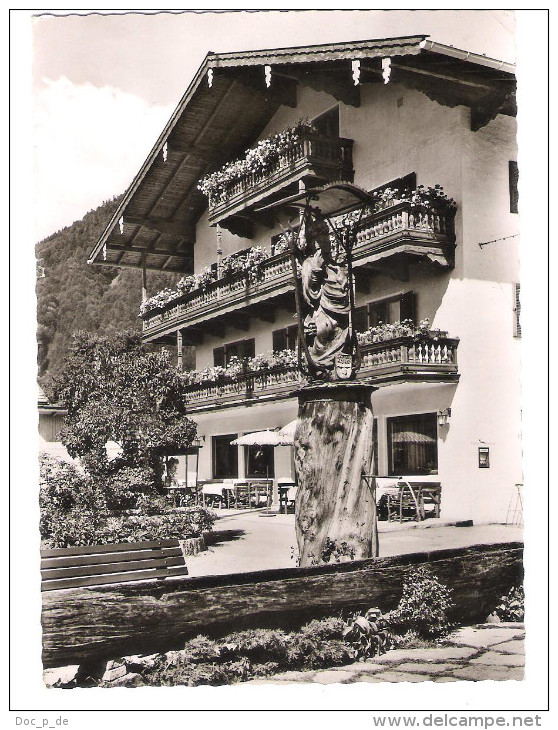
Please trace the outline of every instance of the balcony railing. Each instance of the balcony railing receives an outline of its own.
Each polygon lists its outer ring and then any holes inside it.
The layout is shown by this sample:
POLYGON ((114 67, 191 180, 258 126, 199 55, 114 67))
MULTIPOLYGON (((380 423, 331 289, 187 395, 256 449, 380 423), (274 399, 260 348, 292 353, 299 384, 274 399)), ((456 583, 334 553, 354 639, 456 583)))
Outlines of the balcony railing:
POLYGON ((352 156, 353 139, 330 138, 307 132, 301 135, 300 139, 263 172, 249 173, 229 184, 219 197, 209 197, 209 223, 216 223, 262 200, 269 195, 304 177, 316 177, 323 183, 341 180, 352 183, 354 175, 352 156))
POLYGON ((415 379, 435 379, 446 376, 456 376, 458 372, 457 365, 457 348, 459 342, 458 338, 438 337, 434 339, 423 338, 417 339, 411 336, 402 336, 385 341, 361 345, 361 367, 358 374, 359 378, 370 379, 377 384, 410 378, 415 379))
POLYGON ((230 406, 237 403, 241 404, 253 400, 272 400, 288 396, 303 383, 302 375, 297 367, 277 367, 262 371, 242 374, 227 382, 213 383, 206 383, 188 386, 185 392, 188 405, 192 408, 199 408, 225 404, 230 406))
POLYGON ((453 266, 453 245, 455 240, 454 225, 455 212, 442 213, 426 212, 415 208, 408 202, 401 202, 370 215, 363 219, 358 229, 355 246, 353 250, 354 266, 361 266, 367 263, 372 264, 391 255, 403 254, 410 258, 426 257, 446 267, 453 266))
MULTIPOLYGON (((144 337, 152 339, 162 334, 170 333, 180 327, 185 328, 215 319, 227 313, 255 305, 294 289, 288 252, 284 252, 263 262, 258 279, 254 281, 241 274, 209 284, 204 290, 199 289, 183 295, 170 302, 162 309, 152 310, 142 315, 144 337)), ((452 212, 445 215, 421 212, 415 212, 409 203, 400 203, 367 217, 360 225, 353 254, 355 268, 366 266, 372 267, 380 261, 384 267, 389 265, 389 256, 409 255, 410 259, 425 257, 445 267, 453 266, 453 252, 454 230, 452 212)))
MULTIPOLYGON (((458 338, 439 337, 433 340, 405 336, 386 341, 361 345, 362 364, 356 377, 378 386, 396 381, 427 381, 452 382, 458 377, 457 360, 457 348, 459 342, 458 338)), ((298 367, 273 367, 267 370, 242 374, 227 382, 197 384, 186 387, 186 399, 190 409, 198 410, 224 406, 243 405, 248 402, 279 399, 288 397, 305 382, 298 367)))
POLYGON ((221 279, 208 285, 205 289, 194 290, 172 301, 163 310, 153 310, 143 315, 143 330, 144 336, 154 335, 181 327, 193 326, 200 322, 213 319, 227 312, 263 301, 293 289, 291 265, 288 252, 284 252, 261 263, 260 276, 254 281, 242 273, 226 279, 221 279))

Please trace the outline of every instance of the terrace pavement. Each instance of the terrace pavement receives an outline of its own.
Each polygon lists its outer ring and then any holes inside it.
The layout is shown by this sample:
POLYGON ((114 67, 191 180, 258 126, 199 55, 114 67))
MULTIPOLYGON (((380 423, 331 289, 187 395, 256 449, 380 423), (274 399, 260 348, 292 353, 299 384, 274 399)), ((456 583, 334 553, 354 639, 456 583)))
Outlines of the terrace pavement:
MULTIPOLYGON (((256 571, 270 569, 296 567, 295 556, 296 539, 293 515, 276 514, 263 511, 236 511, 218 510, 219 518, 207 540, 208 550, 185 559, 191 577, 256 571)), ((468 527, 459 527, 445 523, 440 519, 430 518, 420 523, 378 523, 380 552, 381 558, 410 553, 471 546, 471 545, 523 541, 523 529, 515 525, 476 525, 468 527)))

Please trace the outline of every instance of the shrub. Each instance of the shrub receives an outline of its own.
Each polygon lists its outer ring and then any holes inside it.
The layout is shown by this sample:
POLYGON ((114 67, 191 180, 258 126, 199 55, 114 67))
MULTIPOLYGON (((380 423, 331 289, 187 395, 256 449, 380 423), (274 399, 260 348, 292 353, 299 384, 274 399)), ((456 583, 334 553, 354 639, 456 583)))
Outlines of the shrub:
POLYGON ((59 519, 53 520, 47 533, 43 531, 42 536, 49 547, 60 548, 97 544, 103 518, 100 513, 94 510, 85 510, 81 508, 76 508, 59 515, 59 519))
POLYGON ((227 637, 227 643, 223 646, 225 655, 229 655, 233 657, 246 657, 251 661, 260 663, 274 661, 281 665, 285 664, 289 647, 289 634, 279 629, 250 629, 245 631, 234 633, 227 637))
POLYGON ((40 490, 39 494, 40 516, 40 536, 51 547, 64 547, 91 544, 96 541, 96 532, 105 512, 105 504, 102 497, 95 488, 91 479, 78 471, 75 466, 41 453, 40 458, 40 490))
POLYGON ((211 529, 216 519, 215 513, 205 508, 200 507, 187 511, 174 511, 170 510, 160 514, 152 515, 121 515, 109 517, 99 529, 96 542, 102 543, 135 542, 168 539, 184 539, 200 536, 202 531, 207 531, 211 529))
POLYGON ((525 608, 524 604, 525 600, 524 590, 522 586, 511 588, 507 595, 501 597, 501 603, 495 608, 495 613, 501 621, 512 622, 523 622, 525 615, 525 608))
POLYGON ((124 466, 103 481, 101 488, 105 491, 108 510, 114 510, 135 509, 138 505, 138 500, 145 495, 147 500, 154 500, 156 496, 147 497, 149 492, 153 493, 155 478, 150 468, 124 466))
POLYGON ((420 566, 407 574, 403 584, 403 593, 397 608, 383 617, 388 628, 398 633, 409 631, 414 631, 418 636, 429 638, 441 636, 448 632, 452 627, 446 614, 452 605, 451 596, 451 591, 434 576, 426 566, 420 566))

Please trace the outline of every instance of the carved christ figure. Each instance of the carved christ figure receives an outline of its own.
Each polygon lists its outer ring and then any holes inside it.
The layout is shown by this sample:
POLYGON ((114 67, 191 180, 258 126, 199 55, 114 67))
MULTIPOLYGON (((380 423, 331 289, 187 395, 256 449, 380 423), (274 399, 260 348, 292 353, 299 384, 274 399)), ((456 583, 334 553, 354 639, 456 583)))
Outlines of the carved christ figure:
POLYGON ((327 224, 316 209, 305 217, 303 228, 302 245, 305 249, 306 256, 301 266, 302 293, 308 309, 304 322, 304 330, 309 353, 318 368, 329 373, 333 372, 335 355, 342 352, 348 352, 350 303, 347 265, 344 251, 333 251, 327 224))

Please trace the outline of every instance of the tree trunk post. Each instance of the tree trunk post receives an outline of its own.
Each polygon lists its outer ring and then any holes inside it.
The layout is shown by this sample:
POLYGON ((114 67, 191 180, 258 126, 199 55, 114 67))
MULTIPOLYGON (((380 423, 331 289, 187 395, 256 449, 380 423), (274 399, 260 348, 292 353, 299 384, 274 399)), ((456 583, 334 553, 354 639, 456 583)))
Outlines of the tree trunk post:
POLYGON ((363 476, 370 474, 373 456, 373 418, 371 396, 376 388, 367 384, 351 382, 326 383, 308 386, 299 391, 298 423, 294 440, 295 464, 298 486, 295 511, 297 542, 301 567, 331 562, 341 562, 376 557, 378 552, 375 496, 363 476))

